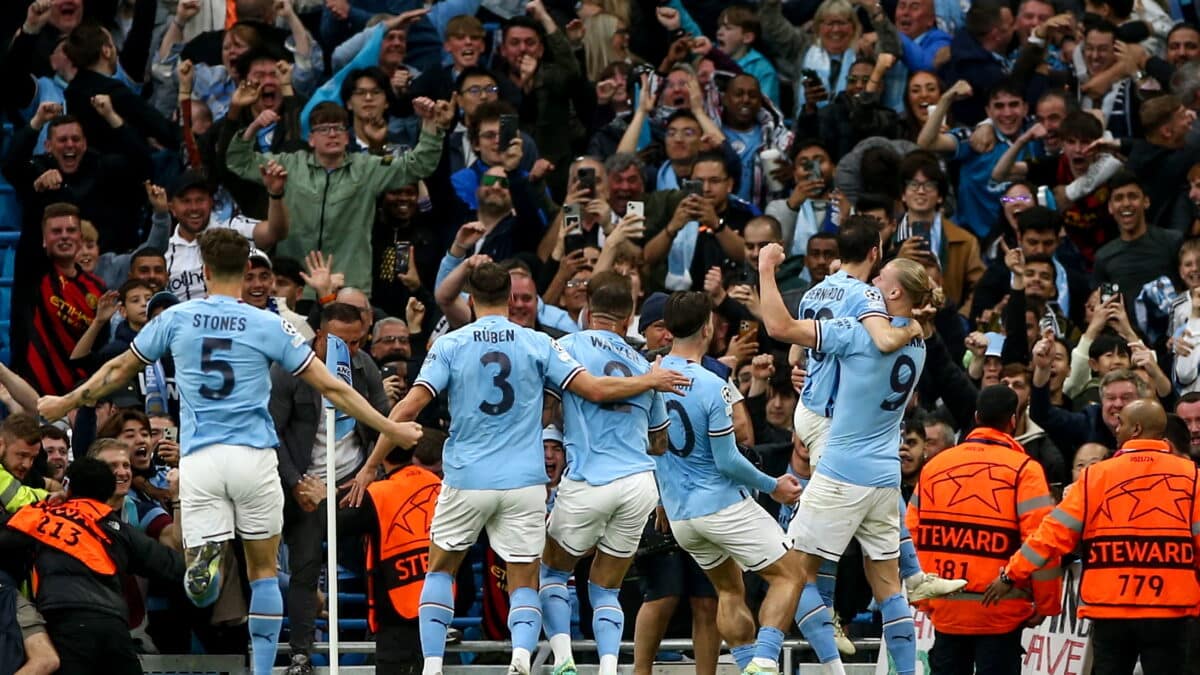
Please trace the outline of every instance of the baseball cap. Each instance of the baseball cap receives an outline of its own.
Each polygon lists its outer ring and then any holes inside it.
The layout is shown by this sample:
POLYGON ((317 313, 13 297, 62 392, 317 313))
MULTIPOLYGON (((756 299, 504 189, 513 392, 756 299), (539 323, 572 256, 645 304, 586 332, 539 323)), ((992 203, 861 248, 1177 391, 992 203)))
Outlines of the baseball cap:
POLYGON ((152 296, 148 302, 147 307, 147 316, 152 315, 157 309, 166 309, 179 303, 180 301, 177 296, 168 291, 159 291, 152 296))
POLYGON ((270 257, 263 251, 251 245, 248 258, 251 264, 251 267, 264 266, 268 269, 273 269, 270 257))
POLYGON ((984 357, 1001 357, 1003 347, 1005 340, 1005 335, 994 332, 989 332, 984 334, 988 342, 984 357))
POLYGON ((638 324, 638 332, 644 334, 648 327, 654 323, 664 320, 665 314, 665 307, 669 297, 666 293, 660 292, 656 292, 651 295, 643 302, 638 324))
POLYGON ((563 436, 559 429, 554 425, 550 425, 544 428, 542 436, 544 442, 547 441, 553 441, 563 445, 564 441, 563 436))
POLYGON ((204 190, 211 195, 213 191, 207 178, 202 172, 192 169, 185 171, 172 182, 169 192, 169 197, 173 199, 189 189, 198 187, 204 190))

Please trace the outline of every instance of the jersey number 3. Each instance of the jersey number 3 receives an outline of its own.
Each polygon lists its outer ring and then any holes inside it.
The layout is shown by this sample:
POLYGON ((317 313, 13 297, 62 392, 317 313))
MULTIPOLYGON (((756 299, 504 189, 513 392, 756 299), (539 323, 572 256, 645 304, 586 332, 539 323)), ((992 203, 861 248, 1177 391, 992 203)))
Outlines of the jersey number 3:
POLYGON ((493 384, 501 393, 500 401, 496 403, 486 401, 480 402, 479 409, 484 413, 490 415, 500 415, 510 410, 515 402, 515 391, 507 379, 511 374, 511 362, 508 356, 502 352, 495 351, 485 353, 480 359, 481 364, 486 368, 489 364, 498 364, 498 371, 493 377, 493 384))

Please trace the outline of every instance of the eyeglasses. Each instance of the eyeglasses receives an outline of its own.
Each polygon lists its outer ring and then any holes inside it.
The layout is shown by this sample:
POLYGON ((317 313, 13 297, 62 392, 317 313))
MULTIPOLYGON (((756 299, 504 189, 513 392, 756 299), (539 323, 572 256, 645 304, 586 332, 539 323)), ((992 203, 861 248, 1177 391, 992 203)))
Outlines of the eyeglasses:
POLYGON ((385 344, 395 343, 400 344, 408 344, 411 339, 407 336, 381 336, 375 340, 376 343, 385 344))
POLYGON ((999 199, 1003 204, 1026 203, 1032 201, 1032 197, 1029 195, 1015 195, 1011 196, 1003 196, 999 199))
POLYGON ((907 189, 910 189, 917 192, 935 192, 938 186, 936 182, 932 181, 908 180, 905 184, 907 189))
POLYGON ((353 90, 353 95, 365 98, 372 98, 384 95, 384 90, 377 88, 357 88, 353 90))
POLYGON ((486 187, 490 187, 497 186, 506 189, 509 187, 509 180, 503 176, 486 174, 482 176, 481 184, 486 187))
POLYGON ((690 128, 669 128, 666 132, 666 138, 675 138, 682 137, 688 139, 692 139, 699 135, 698 129, 690 128))
POLYGON ((571 289, 582 288, 586 289, 588 286, 588 280, 584 279, 571 279, 566 284, 566 288, 571 289))
POLYGON ((346 132, 346 128, 344 125, 334 124, 324 124, 313 126, 311 130, 313 134, 331 136, 337 135, 346 132))
POLYGON ((477 136, 482 140, 490 141, 498 139, 500 135, 499 131, 488 131, 484 132, 480 132, 477 136))
POLYGON ((488 86, 475 85, 465 89, 463 93, 468 94, 474 97, 478 97, 484 94, 497 95, 499 91, 498 86, 494 85, 488 86))

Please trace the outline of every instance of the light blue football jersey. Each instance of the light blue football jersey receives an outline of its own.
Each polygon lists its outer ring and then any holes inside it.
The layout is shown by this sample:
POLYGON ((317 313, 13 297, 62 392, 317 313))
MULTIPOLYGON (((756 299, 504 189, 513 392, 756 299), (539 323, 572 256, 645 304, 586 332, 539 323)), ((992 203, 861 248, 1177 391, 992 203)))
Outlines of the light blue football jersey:
POLYGON ((542 438, 543 393, 546 387, 564 389, 584 369, 548 335, 514 324, 505 317, 492 315, 481 318, 435 340, 415 382, 435 395, 442 391, 448 391, 451 426, 443 454, 444 484, 460 489, 508 490, 547 483, 542 438))
MULTIPOLYGON (((799 306, 799 318, 823 320, 846 317, 860 321, 872 316, 889 317, 884 300, 878 289, 851 276, 843 270, 828 276, 821 282, 805 293, 799 306)), ((811 348, 808 353, 806 382, 801 393, 801 403, 814 413, 826 417, 832 416, 835 402, 838 395, 838 360, 811 348)))
POLYGON ((203 299, 187 301, 169 308, 145 326, 130 345, 133 353, 146 364, 152 364, 169 351, 174 358, 176 387, 180 398, 181 436, 181 454, 186 455, 214 444, 226 444, 271 449, 279 445, 274 423, 268 411, 271 390, 270 367, 274 361, 296 376, 316 357, 306 341, 288 321, 273 313, 258 309, 227 296, 210 296, 203 299))
MULTIPOLYGON (((568 478, 594 485, 604 485, 620 478, 642 472, 655 470, 654 458, 647 453, 649 431, 665 430, 669 423, 663 398, 658 392, 648 391, 621 402, 597 404, 569 392, 563 396, 564 432, 568 478)), ((649 372, 651 366, 644 357, 612 331, 588 330, 568 335, 559 340, 559 344, 590 373, 597 376, 637 376, 649 372)))
MULTIPOLYGON (((876 348, 866 328, 857 320, 849 317, 818 322, 816 350, 838 357, 840 363, 839 404, 835 407, 823 455, 816 471, 843 482, 870 487, 898 487, 900 483, 900 426, 909 400, 922 371, 926 354, 923 340, 916 338, 895 352, 885 355, 876 348)), ((909 319, 893 318, 891 323, 896 326, 907 325, 909 319)))
POLYGON ((686 520, 715 513, 750 496, 750 490, 770 492, 775 489, 776 481, 757 470, 736 448, 732 417, 733 391, 729 384, 697 363, 673 355, 663 358, 662 367, 678 371, 692 379, 684 394, 673 392, 663 394, 666 410, 670 419, 668 452, 656 458, 656 474, 662 503, 670 521, 686 520))

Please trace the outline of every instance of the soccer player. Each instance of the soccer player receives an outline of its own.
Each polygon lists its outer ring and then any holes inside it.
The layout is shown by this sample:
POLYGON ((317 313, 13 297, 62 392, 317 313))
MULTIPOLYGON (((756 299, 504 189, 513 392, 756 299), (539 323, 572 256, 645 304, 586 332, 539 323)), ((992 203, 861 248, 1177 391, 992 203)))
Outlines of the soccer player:
MULTIPOLYGON (((616 675, 624 617, 618 598, 621 583, 636 553, 646 519, 658 503, 654 458, 666 452, 668 417, 662 396, 650 391, 617 404, 597 404, 569 391, 562 396, 568 471, 559 486, 542 558, 540 594, 544 627, 555 656, 555 675, 576 673, 571 650, 570 626, 571 610, 566 586, 577 561, 595 547, 596 554, 590 568, 588 594, 593 610, 592 624, 600 657, 600 675, 616 675)), ((634 309, 632 289, 628 278, 608 270, 594 275, 588 284, 589 329, 560 338, 559 345, 591 373, 631 375, 648 373, 651 364, 623 339, 634 309)))
MULTIPOLYGON (((822 560, 837 561, 852 537, 859 540, 865 556, 867 576, 883 616, 885 641, 901 675, 914 673, 916 656, 911 612, 901 592, 897 559, 900 554, 900 495, 899 426, 925 360, 925 342, 917 336, 899 350, 885 355, 875 346, 865 325, 853 319, 793 320, 787 314, 774 279, 775 269, 784 258, 783 248, 773 243, 760 252, 759 262, 764 324, 772 337, 839 358, 839 397, 854 404, 835 406, 823 456, 801 498, 793 523, 794 543, 803 553, 803 581, 815 578, 822 560)), ((885 265, 874 281, 894 325, 905 326, 910 322, 915 308, 937 303, 936 293, 923 267, 907 259, 897 259, 885 265)), ((806 583, 796 615, 801 628, 818 652, 818 658, 836 674, 844 672, 835 644, 828 610, 815 585, 806 583)))
POLYGON ((703 292, 673 293, 665 309, 665 323, 674 338, 671 351, 662 363, 692 378, 685 392, 665 394, 667 412, 672 416, 667 453, 656 457, 658 482, 663 506, 677 542, 705 572, 718 592, 718 628, 744 673, 778 672, 778 657, 802 586, 799 555, 792 551, 786 535, 772 517, 748 495, 748 489, 766 493, 780 503, 794 503, 800 492, 799 482, 791 474, 773 478, 756 469, 739 451, 734 440, 732 413, 733 392, 729 384, 699 365, 714 333, 711 302, 703 292), (744 600, 743 570, 758 572, 770 586, 760 609, 761 628, 755 638, 755 621, 744 600))
MULTIPOLYGON (((391 419, 412 420, 439 392, 448 391, 451 425, 443 460, 445 479, 432 522, 428 571, 420 599, 419 618, 425 675, 441 674, 446 632, 453 616, 452 582, 460 563, 485 527, 493 548, 506 561, 510 598, 509 625, 514 650, 509 673, 527 675, 542 624, 538 593, 539 559, 545 545, 546 475, 542 441, 543 389, 549 387, 577 394, 590 401, 622 401, 652 389, 667 390, 687 384, 687 377, 657 367, 635 377, 593 377, 549 336, 514 324, 508 317, 511 282, 507 269, 489 261, 475 267, 469 276, 470 302, 478 319, 436 340, 412 388, 391 413, 391 419)), ((381 438, 360 477, 373 475, 377 462, 391 450, 390 439, 381 438)), ((352 488, 351 503, 358 497, 357 488, 352 488)))
POLYGON ((169 351, 175 359, 182 422, 180 476, 181 511, 187 570, 184 587, 193 602, 203 607, 214 602, 219 591, 222 543, 236 535, 243 540, 251 589, 249 631, 252 637, 254 675, 268 675, 274 663, 282 615, 282 599, 276 574, 279 536, 282 528, 284 498, 277 470, 277 436, 268 410, 270 362, 279 362, 343 410, 398 444, 411 447, 421 437, 420 425, 389 421, 341 379, 332 376, 293 327, 279 316, 239 302, 249 251, 247 239, 230 229, 205 231, 200 245, 209 297, 172 306, 147 324, 125 353, 105 363, 92 377, 64 397, 42 397, 38 410, 46 419, 59 419, 80 405, 92 405, 169 351))

